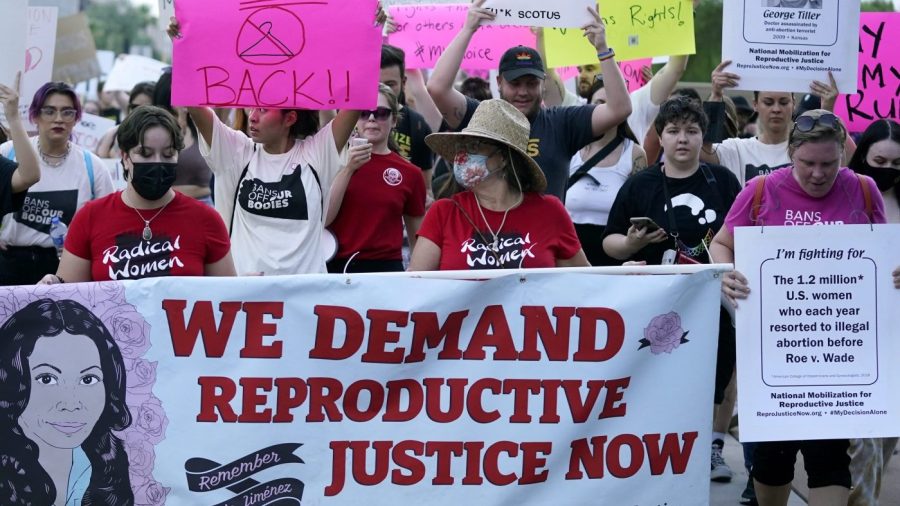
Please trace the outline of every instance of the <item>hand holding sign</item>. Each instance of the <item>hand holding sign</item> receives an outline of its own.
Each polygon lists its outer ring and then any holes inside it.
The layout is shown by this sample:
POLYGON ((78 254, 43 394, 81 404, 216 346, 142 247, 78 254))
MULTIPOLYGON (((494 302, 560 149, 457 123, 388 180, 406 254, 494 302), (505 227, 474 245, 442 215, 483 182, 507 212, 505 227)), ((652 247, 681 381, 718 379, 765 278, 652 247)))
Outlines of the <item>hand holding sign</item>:
POLYGON ((724 60, 711 72, 712 98, 720 102, 724 94, 723 92, 725 88, 731 88, 736 87, 741 76, 724 70, 733 62, 730 60, 724 60))
POLYGON ((476 0, 470 5, 465 23, 463 29, 463 30, 467 30, 474 34, 483 23, 494 20, 496 16, 494 13, 483 7, 486 0, 476 0))
POLYGON ((837 97, 839 93, 838 86, 833 74, 830 70, 828 73, 829 83, 824 83, 814 79, 810 85, 810 92, 815 95, 821 98, 821 108, 826 110, 833 111, 837 97))

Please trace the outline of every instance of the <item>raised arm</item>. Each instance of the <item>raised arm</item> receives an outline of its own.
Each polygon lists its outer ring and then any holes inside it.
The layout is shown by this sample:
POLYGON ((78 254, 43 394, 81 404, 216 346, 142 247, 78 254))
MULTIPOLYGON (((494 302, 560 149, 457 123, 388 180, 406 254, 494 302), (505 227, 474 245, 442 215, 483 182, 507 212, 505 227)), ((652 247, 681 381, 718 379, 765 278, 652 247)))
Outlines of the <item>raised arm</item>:
POLYGON ((406 94, 412 97, 415 103, 414 109, 425 118, 426 122, 433 132, 439 131, 442 119, 442 114, 432 99, 426 87, 424 76, 420 69, 406 69, 406 75, 407 79, 405 89, 406 94))
POLYGON ((4 110, 9 126, 18 165, 11 178, 11 187, 12 193, 20 193, 26 190, 40 180, 40 170, 37 153, 30 141, 19 114, 19 93, 21 82, 21 71, 16 75, 16 81, 13 88, 0 84, 0 100, 3 104, 4 110))
POLYGON ((428 92, 444 119, 451 128, 456 129, 460 124, 466 113, 466 97, 453 86, 455 78, 464 58, 465 52, 475 33, 484 21, 493 20, 495 15, 482 7, 486 0, 475 0, 470 6, 465 24, 444 51, 438 60, 427 84, 428 92))
POLYGON ((675 89, 678 83, 683 76, 688 63, 688 55, 677 55, 670 57, 669 61, 653 76, 649 83, 651 100, 656 105, 660 105, 668 98, 675 89))
MULTIPOLYGON (((725 88, 732 88, 736 86, 740 78, 737 74, 732 73, 725 70, 732 62, 731 60, 724 60, 711 72, 711 93, 708 99, 711 102, 720 102, 724 100, 724 92, 725 88)), ((701 149, 700 158, 702 162, 713 164, 720 164, 720 159, 715 150, 714 145, 710 142, 705 142, 701 149)), ((721 113, 724 114, 724 108, 721 113)))
POLYGON ((360 110, 340 110, 337 114, 332 122, 332 132, 336 148, 339 154, 347 144, 360 116, 360 110))
POLYGON ((598 11, 592 7, 587 8, 595 20, 583 26, 584 34, 597 50, 607 96, 607 103, 595 106, 592 116, 592 133, 598 137, 610 129, 615 127, 627 119, 632 110, 631 102, 624 79, 614 57, 614 52, 607 46, 605 27, 598 11))

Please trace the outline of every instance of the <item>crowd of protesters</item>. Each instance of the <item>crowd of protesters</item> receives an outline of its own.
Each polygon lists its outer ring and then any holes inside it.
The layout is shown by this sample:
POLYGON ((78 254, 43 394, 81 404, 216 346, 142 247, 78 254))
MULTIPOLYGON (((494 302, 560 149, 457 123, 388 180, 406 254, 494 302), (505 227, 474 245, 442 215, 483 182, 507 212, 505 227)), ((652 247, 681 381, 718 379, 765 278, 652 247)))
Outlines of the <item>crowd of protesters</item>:
MULTIPOLYGON (((545 68, 540 34, 538 48, 514 46, 499 59, 496 99, 483 79, 463 75, 459 68, 473 35, 495 15, 478 0, 470 6, 465 24, 441 56, 431 74, 406 69, 403 50, 383 45, 377 106, 370 110, 315 111, 259 108, 219 111, 171 106, 171 72, 156 83, 139 83, 120 103, 84 102, 67 83, 48 82, 32 97, 19 97, 19 83, 0 83, 0 99, 6 115, 10 140, 0 146, 0 284, 11 285, 133 279, 167 275, 212 276, 604 266, 630 264, 734 262, 734 227, 786 224, 786 209, 813 210, 823 223, 900 223, 900 125, 890 120, 875 120, 855 142, 833 110, 838 89, 832 77, 811 83, 808 95, 798 102, 792 93, 758 90, 751 99, 725 93, 740 81, 726 60, 711 71, 712 94, 704 101, 694 90, 676 89, 689 57, 676 55, 641 88, 629 95, 598 12, 582 30, 597 52, 598 63, 581 67, 575 94, 565 90, 555 71, 545 68), (72 128, 84 112, 115 116, 122 121, 104 136, 94 154, 72 142, 72 128), (101 158, 120 159, 126 185, 117 192, 101 158), (17 112, 20 100, 31 100, 27 115, 38 131, 29 139, 17 112), (55 244, 52 229, 57 221, 69 227, 62 246, 55 244)), ((882 472, 895 449, 897 438, 761 443, 744 448, 751 479, 740 499, 744 504, 787 505, 797 451, 802 452, 809 477, 810 505, 877 505, 882 472)), ((730 314, 723 309, 718 332, 711 480, 730 481, 733 475, 721 455, 734 403, 735 333, 730 314)), ((748 273, 730 272, 723 280, 722 292, 733 304, 748 296, 748 273)), ((900 290, 899 268, 888 274, 900 290)))

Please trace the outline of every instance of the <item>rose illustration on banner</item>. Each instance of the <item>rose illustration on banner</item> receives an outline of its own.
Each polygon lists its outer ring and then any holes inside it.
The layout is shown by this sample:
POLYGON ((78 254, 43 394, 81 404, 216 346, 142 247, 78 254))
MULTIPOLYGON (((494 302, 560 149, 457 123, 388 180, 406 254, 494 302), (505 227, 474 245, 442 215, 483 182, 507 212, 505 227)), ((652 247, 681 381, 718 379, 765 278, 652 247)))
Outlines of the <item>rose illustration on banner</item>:
POLYGON ((686 338, 689 332, 682 329, 680 315, 675 312, 670 312, 654 317, 644 329, 644 338, 640 339, 641 346, 637 349, 639 350, 649 346, 651 352, 655 355, 663 353, 670 353, 682 344, 689 342, 686 338))
POLYGON ((107 325, 109 330, 118 344, 123 357, 127 359, 134 359, 143 356, 150 347, 150 327, 139 312, 131 304, 123 304, 105 313, 101 318, 107 325))
POLYGON ((98 318, 110 333, 122 356, 125 375, 126 404, 131 416, 131 424, 122 431, 114 432, 122 441, 128 460, 128 479, 134 493, 134 505, 145 506, 164 505, 170 488, 164 487, 154 479, 155 445, 165 439, 168 420, 161 401, 151 393, 156 380, 156 362, 150 362, 143 358, 150 348, 150 326, 135 306, 128 302, 123 284, 114 282, 43 285, 7 291, 0 298, 0 324, 33 302, 47 298, 60 301, 69 299, 80 304, 98 318))

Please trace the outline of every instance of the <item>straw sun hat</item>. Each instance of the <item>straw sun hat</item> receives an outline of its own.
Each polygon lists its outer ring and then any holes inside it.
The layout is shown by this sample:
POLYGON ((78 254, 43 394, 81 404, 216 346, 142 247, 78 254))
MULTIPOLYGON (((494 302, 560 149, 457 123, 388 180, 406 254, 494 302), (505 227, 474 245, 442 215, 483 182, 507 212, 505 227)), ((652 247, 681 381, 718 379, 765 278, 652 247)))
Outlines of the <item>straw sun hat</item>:
POLYGON ((511 104, 501 99, 491 99, 480 102, 468 125, 461 132, 431 134, 426 137, 426 143, 433 151, 451 164, 461 148, 461 144, 474 138, 490 140, 509 147, 514 160, 513 167, 521 175, 529 175, 537 191, 546 190, 546 179, 538 164, 527 153, 527 149, 531 127, 527 118, 511 104))

